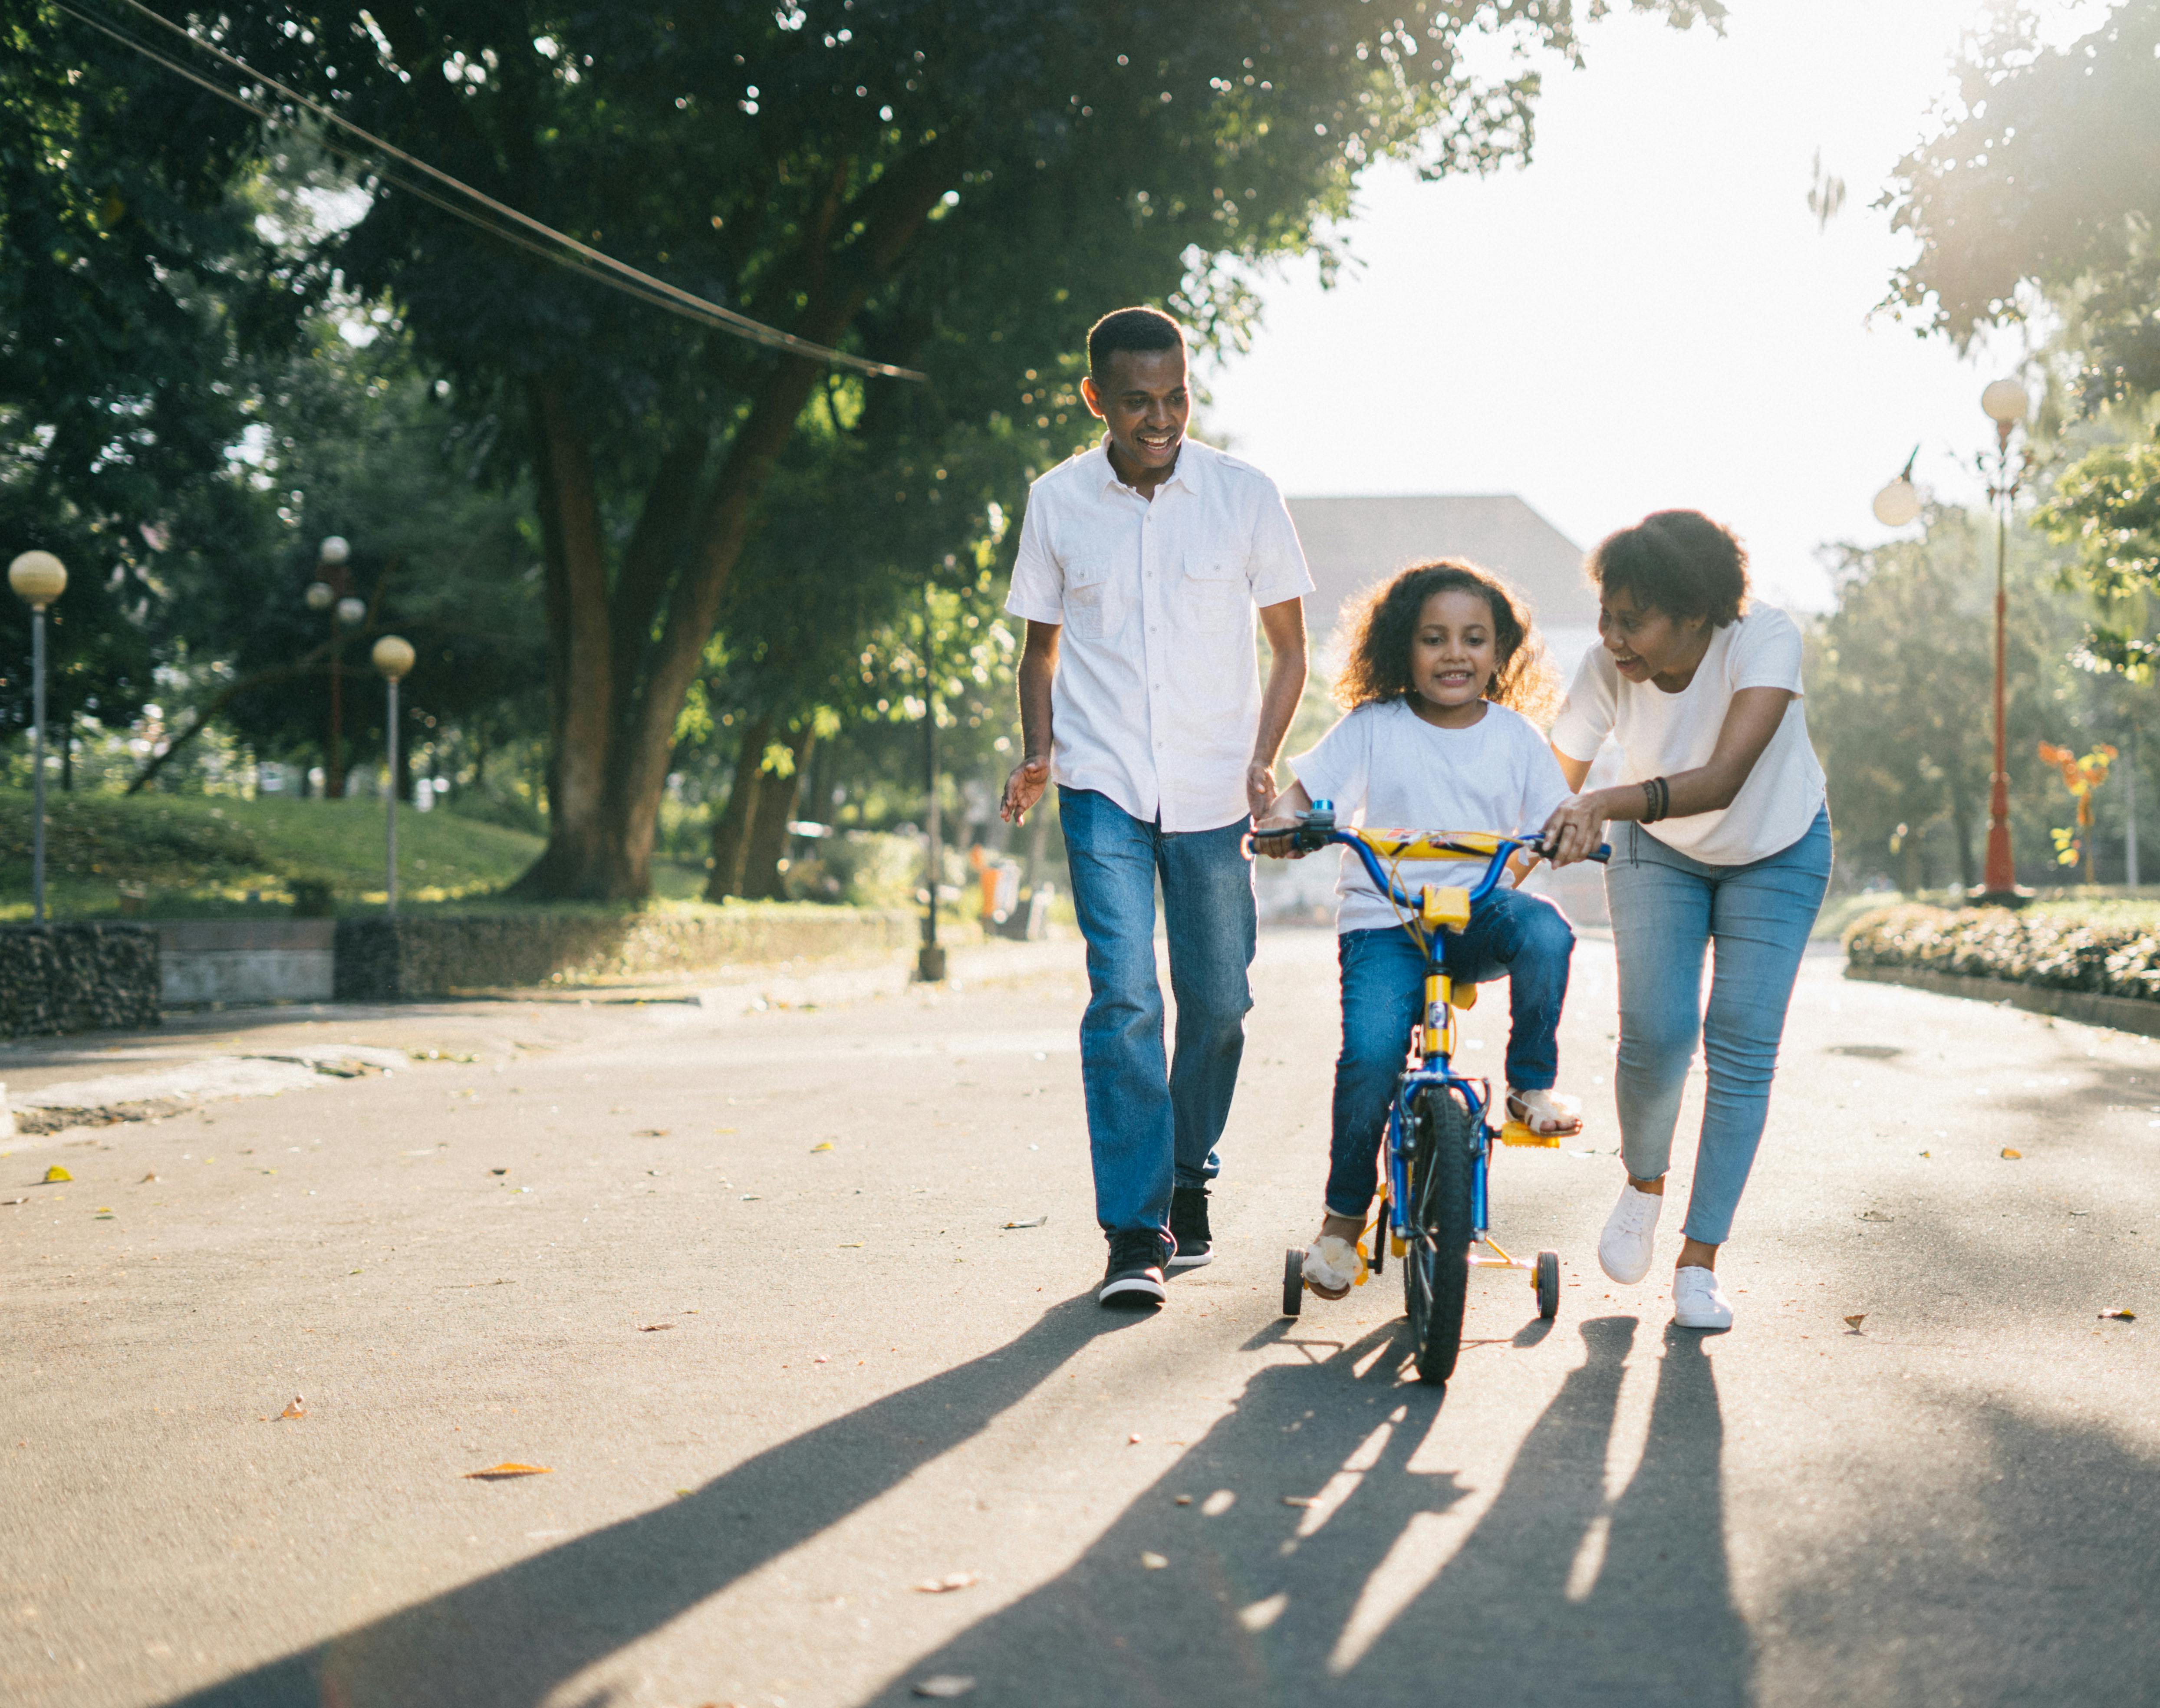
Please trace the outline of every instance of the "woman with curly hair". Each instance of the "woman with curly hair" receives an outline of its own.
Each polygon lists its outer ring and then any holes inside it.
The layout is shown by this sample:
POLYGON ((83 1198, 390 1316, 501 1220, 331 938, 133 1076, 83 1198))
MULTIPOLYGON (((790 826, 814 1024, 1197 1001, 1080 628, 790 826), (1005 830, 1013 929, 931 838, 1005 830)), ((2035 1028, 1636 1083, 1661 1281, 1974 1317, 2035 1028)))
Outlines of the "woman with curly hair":
MULTIPOLYGON (((1405 568, 1346 615, 1353 638, 1336 693, 1347 714, 1311 750, 1292 761, 1300 781, 1274 802, 1262 827, 1287 825, 1316 797, 1333 800, 1339 821, 1425 828, 1517 830, 1542 824, 1568 794, 1566 781, 1532 717, 1557 698, 1544 652, 1522 600, 1500 578, 1468 563, 1445 559, 1405 568)), ((1421 1010, 1426 957, 1359 864, 1345 859, 1337 890, 1343 1036, 1333 1095, 1332 1153, 1320 1235, 1306 1254, 1305 1276, 1321 1297, 1341 1298, 1358 1277, 1357 1246, 1375 1189, 1379 1149, 1409 1033, 1421 1010)), ((1502 886, 1479 902, 1446 951, 1450 976, 1466 983, 1508 977, 1512 1022, 1506 1062, 1509 1115, 1550 1136, 1580 1130, 1576 1101, 1555 1094, 1558 1026, 1574 941, 1569 922, 1548 901, 1502 886)), ((1474 882, 1481 861, 1404 861, 1403 887, 1474 882)))
POLYGON ((1600 1239, 1600 1264, 1615 1281, 1635 1283, 1649 1271, 1686 1075, 1700 1041, 1708 1067, 1703 1119, 1673 1290, 1675 1324, 1685 1328, 1729 1329, 1734 1310, 1715 1272, 1763 1130, 1783 1027, 1799 965, 1831 872, 1831 840, 1824 776, 1805 728, 1800 630, 1782 610, 1748 602, 1747 554, 1731 531, 1695 511, 1663 511, 1610 536, 1591 553, 1587 568, 1600 590, 1602 646, 1586 656, 1550 738, 1571 787, 1578 790, 1608 735, 1621 750, 1621 782, 1570 798, 1545 823, 1556 866, 1580 859, 1613 830, 1606 884, 1617 959, 1620 1021, 1615 1089, 1627 1178, 1600 1239), (1706 950, 1713 966, 1706 1007, 1700 979, 1706 950))

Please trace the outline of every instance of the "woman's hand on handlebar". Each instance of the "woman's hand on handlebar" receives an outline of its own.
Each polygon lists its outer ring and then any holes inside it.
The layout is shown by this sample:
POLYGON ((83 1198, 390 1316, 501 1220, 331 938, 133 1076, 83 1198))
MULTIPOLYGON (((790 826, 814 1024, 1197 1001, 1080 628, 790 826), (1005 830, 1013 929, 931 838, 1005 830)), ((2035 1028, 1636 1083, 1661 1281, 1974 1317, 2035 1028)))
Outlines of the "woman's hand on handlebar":
POLYGON ((1549 859, 1556 870, 1589 858, 1599 849, 1607 817, 1594 792, 1574 797, 1561 804, 1547 820, 1543 833, 1549 859))

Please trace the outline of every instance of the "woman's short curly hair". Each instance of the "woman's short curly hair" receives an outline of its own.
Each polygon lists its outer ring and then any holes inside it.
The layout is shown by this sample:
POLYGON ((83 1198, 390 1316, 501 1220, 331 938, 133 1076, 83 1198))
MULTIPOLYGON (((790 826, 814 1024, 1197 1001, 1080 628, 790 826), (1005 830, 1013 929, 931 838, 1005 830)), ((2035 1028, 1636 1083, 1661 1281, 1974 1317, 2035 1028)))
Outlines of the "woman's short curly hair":
POLYGON ((1345 608, 1342 620, 1347 639, 1345 662, 1334 683, 1334 696, 1345 710, 1405 698, 1413 692, 1412 646, 1425 605, 1435 594, 1462 590, 1485 599, 1493 615, 1497 667, 1485 697, 1543 724, 1558 709, 1560 688, 1526 600, 1500 576, 1466 561, 1443 558, 1411 565, 1345 608))
POLYGON ((1707 618, 1716 629, 1728 626, 1745 611, 1749 589, 1747 550, 1731 530, 1696 511, 1672 510, 1649 514, 1636 525, 1609 534, 1590 554, 1586 565, 1590 578, 1605 595, 1627 590, 1642 609, 1659 610, 1678 619, 1707 618))

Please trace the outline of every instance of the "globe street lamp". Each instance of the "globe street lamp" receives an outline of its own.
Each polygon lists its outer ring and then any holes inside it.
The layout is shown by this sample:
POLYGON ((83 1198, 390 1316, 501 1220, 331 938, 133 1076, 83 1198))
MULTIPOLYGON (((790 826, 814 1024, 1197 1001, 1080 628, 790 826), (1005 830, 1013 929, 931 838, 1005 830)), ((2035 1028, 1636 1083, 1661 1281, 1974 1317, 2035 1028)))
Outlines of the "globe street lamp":
POLYGON ((1980 399, 1982 410, 1996 425, 1998 450, 1995 475, 1986 491, 1998 522, 1993 693, 1994 741, 1988 833, 1981 903, 2017 906, 2028 898, 2017 890, 2008 820, 2006 709, 2007 615, 2006 574, 2007 523, 2030 454, 2013 468, 2007 454, 2012 431, 2025 419, 2031 402, 2025 388, 2013 379, 2000 379, 1986 386, 1980 399))
POLYGON ((319 546, 319 578, 305 590, 305 603, 311 610, 330 613, 331 646, 330 666, 330 710, 324 794, 330 799, 342 798, 344 789, 342 736, 341 626, 357 621, 366 610, 361 602, 346 596, 346 566, 350 558, 350 543, 342 537, 329 536, 319 546), (356 615, 347 615, 348 607, 354 608, 356 615))
POLYGON ((371 662, 387 683, 387 740, 389 771, 387 821, 387 916, 395 917, 397 893, 397 805, 399 682, 415 662, 415 651, 408 641, 393 635, 382 636, 371 649, 371 662))
POLYGON ((1910 477, 1919 449, 1917 446, 1902 471, 1876 495, 1872 506, 1875 518, 1884 526, 1893 528, 1903 527, 1915 519, 1922 512, 1922 500, 1910 477))
POLYGON ((46 689, 44 611, 48 605, 60 595, 67 584, 67 571, 60 559, 49 553, 34 549, 18 555, 9 565, 8 579, 13 590, 30 605, 33 617, 34 659, 34 801, 33 916, 34 922, 44 923, 45 816, 44 739, 46 689))

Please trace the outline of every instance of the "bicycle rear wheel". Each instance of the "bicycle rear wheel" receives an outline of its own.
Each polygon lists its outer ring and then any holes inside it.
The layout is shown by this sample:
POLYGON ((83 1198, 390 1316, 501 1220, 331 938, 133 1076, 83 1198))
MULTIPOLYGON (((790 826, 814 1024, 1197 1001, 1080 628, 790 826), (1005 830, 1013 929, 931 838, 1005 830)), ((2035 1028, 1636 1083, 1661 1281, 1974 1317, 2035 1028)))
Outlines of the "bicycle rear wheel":
POLYGON ((1472 1197, 1478 1124, 1472 1110, 1459 1093, 1435 1086, 1418 1091, 1410 1113, 1411 1142, 1405 1219, 1410 1230, 1402 1269, 1415 1363, 1421 1381, 1442 1384, 1451 1377, 1459 1355, 1472 1235, 1472 1197))

